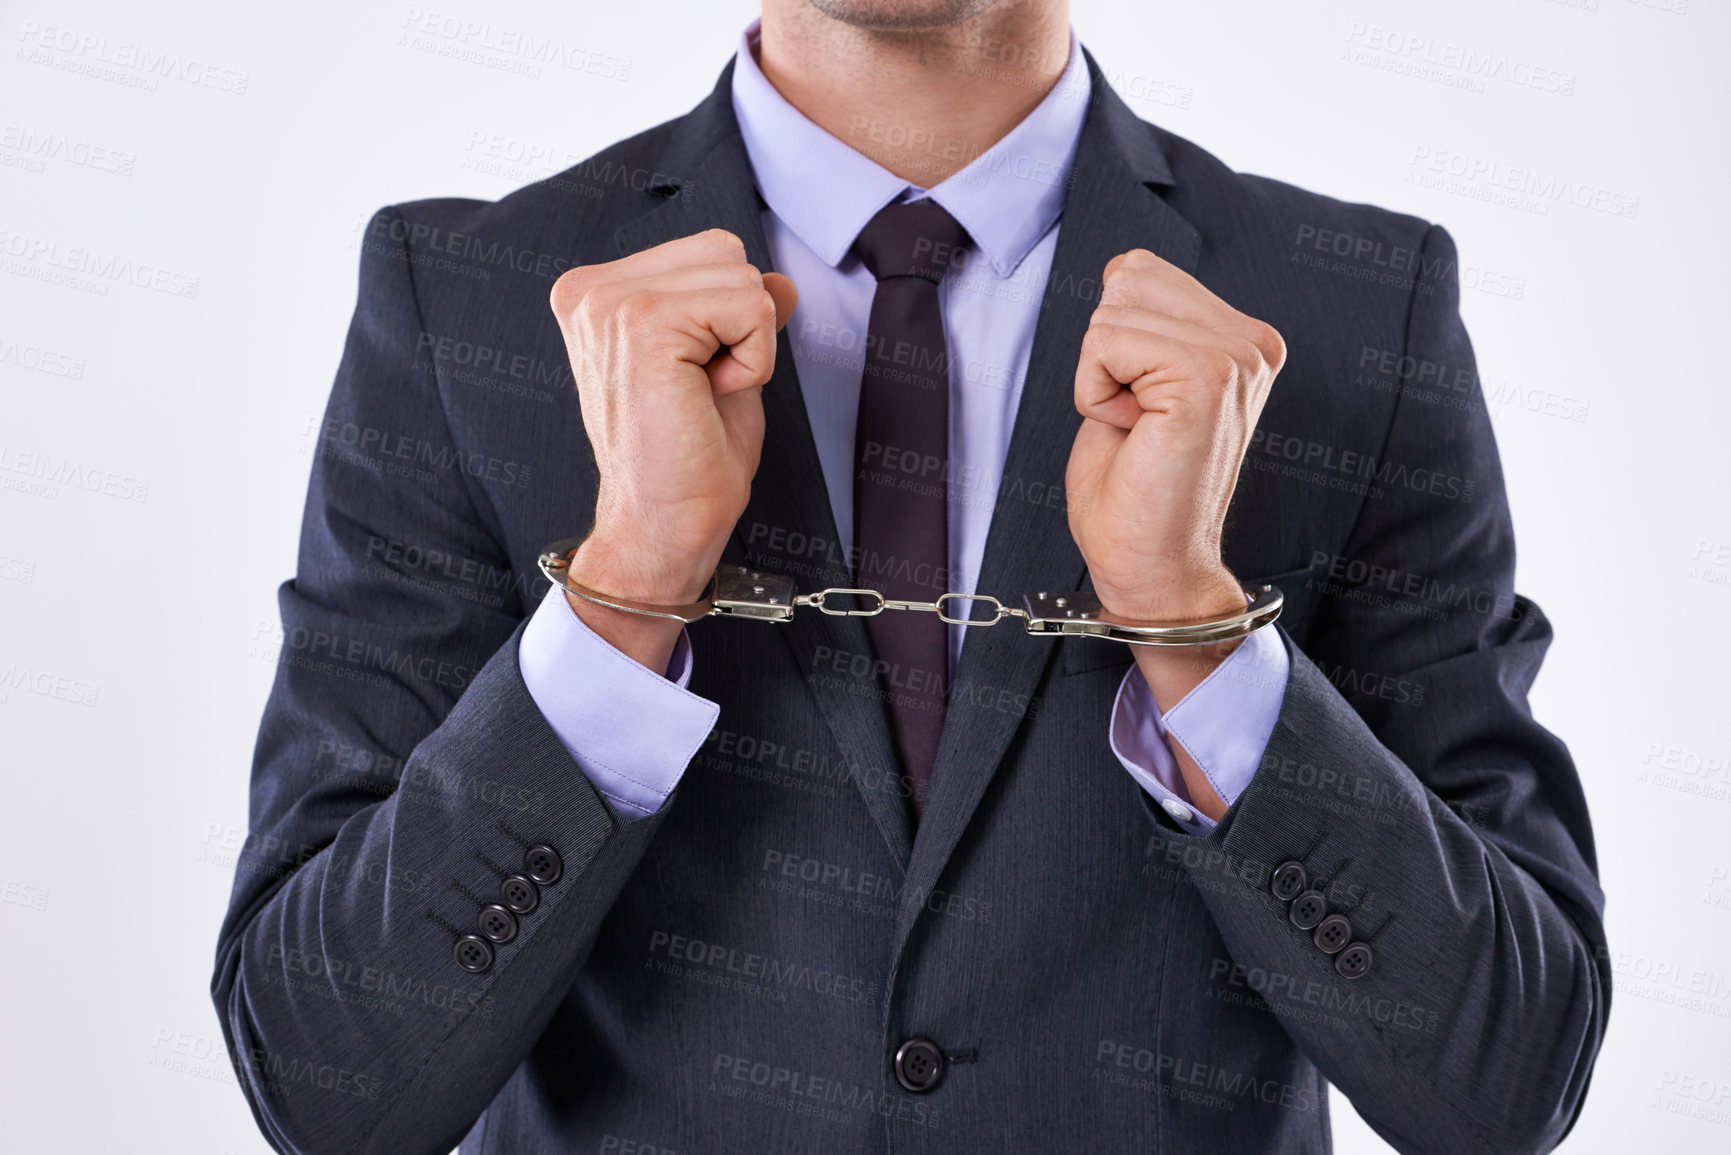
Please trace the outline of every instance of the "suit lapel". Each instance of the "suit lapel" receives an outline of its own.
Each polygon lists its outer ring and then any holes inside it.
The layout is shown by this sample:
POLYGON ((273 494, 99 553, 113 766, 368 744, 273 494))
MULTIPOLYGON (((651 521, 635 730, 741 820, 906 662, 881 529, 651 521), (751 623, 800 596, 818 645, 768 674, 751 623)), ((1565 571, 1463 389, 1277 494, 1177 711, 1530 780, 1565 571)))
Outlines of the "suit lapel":
MULTIPOLYGON (((786 332, 779 336, 775 370, 763 393, 766 426, 763 453, 747 507, 736 528, 728 560, 795 577, 800 591, 852 584, 844 546, 840 543, 786 332)), ((660 167, 674 189, 662 203, 617 230, 621 256, 711 228, 724 228, 742 238, 749 261, 764 271, 772 268, 750 166, 732 109, 730 61, 711 96, 676 124, 660 167)), ((808 688, 847 761, 856 784, 898 866, 905 870, 913 847, 912 826, 906 802, 897 789, 901 777, 885 710, 876 696, 861 694, 857 678, 826 673, 825 657, 872 653, 862 619, 830 616, 808 608, 784 626, 737 624, 740 629, 775 629, 791 647, 808 688)))
MULTIPOLYGON (((1092 103, 1079 140, 1075 165, 982 564, 978 590, 1016 606, 1026 591, 1079 589, 1085 576, 1085 566, 1071 536, 1061 495, 1070 448, 1081 419, 1073 405, 1073 385, 1080 344, 1098 297, 1100 273, 1111 258, 1131 248, 1144 247, 1189 272, 1196 268, 1200 234, 1150 187, 1174 183, 1151 129, 1137 119, 1109 87, 1090 54, 1092 103)), ((951 688, 944 731, 933 772, 931 792, 920 820, 898 925, 904 938, 932 890, 1024 718, 1037 707, 1036 691, 1056 648, 1052 640, 1026 636, 1017 622, 969 631, 951 688)))

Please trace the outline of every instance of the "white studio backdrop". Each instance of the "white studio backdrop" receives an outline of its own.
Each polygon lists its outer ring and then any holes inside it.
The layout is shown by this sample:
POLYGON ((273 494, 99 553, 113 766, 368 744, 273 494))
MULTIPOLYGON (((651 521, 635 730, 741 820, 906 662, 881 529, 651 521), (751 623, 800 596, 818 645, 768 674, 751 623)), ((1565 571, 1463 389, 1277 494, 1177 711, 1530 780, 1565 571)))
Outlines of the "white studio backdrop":
MULTIPOLYGON (((690 107, 707 92, 755 8, 745 0, 682 4, 453 0, 443 10, 380 0, 313 0, 296 6, 7 0, 0 7, 0 899, 0 979, 7 996, 0 1056, 0 1152, 264 1152, 227 1065, 206 986, 245 812, 249 759, 276 652, 275 585, 291 574, 312 441, 355 299, 358 231, 377 206, 441 194, 493 198, 690 107), (582 48, 588 69, 533 65, 496 48, 513 31, 582 48)), ((1609 1035, 1570 1153, 1731 1151, 1731 641, 1731 402, 1721 348, 1731 306, 1725 200, 1731 9, 1723 0, 1303 0, 1077 0, 1073 23, 1133 108, 1245 170, 1444 222, 1459 243, 1467 285, 1462 298, 1502 451, 1521 546, 1519 586, 1553 618, 1558 637, 1533 696, 1538 714, 1575 752, 1596 819, 1617 985, 1609 1035)), ((1337 1149, 1349 1155, 1388 1150, 1335 1095, 1337 1149)))

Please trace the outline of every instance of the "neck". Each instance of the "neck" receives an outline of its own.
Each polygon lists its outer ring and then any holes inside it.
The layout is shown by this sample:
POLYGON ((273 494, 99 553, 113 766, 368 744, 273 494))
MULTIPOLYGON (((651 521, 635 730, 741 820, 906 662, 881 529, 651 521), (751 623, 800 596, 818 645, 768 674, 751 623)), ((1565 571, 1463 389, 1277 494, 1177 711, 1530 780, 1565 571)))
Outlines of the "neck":
POLYGON ((928 189, 957 172, 1007 134, 1037 106, 1055 84, 1069 60, 1068 5, 1004 0, 958 23, 907 30, 865 28, 827 16, 808 0, 763 0, 760 69, 781 94, 813 122, 904 180, 928 189))

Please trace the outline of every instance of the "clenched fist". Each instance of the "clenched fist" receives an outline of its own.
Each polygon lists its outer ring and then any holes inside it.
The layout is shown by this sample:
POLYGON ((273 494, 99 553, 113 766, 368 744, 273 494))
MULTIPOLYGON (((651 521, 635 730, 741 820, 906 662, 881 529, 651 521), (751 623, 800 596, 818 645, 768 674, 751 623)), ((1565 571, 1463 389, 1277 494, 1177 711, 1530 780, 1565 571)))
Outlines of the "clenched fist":
MULTIPOLYGON (((701 594, 745 505, 760 456, 764 429, 761 389, 773 373, 777 333, 793 311, 798 295, 790 279, 749 264, 740 238, 721 229, 677 239, 610 263, 572 268, 556 281, 549 296, 564 337, 599 475, 594 526, 572 561, 570 574, 585 585, 630 599, 665 604, 689 603, 701 594)), ((577 599, 572 604, 592 626, 616 613, 577 599)), ((614 623, 622 630, 641 632, 656 619, 614 623)), ((670 646, 677 633, 661 626, 647 631, 670 646)), ((620 646, 640 659, 637 646, 620 646)))
POLYGON ((1244 596, 1220 557, 1223 521, 1253 429, 1285 356, 1285 342, 1271 326, 1236 311, 1186 273, 1144 249, 1118 255, 1105 267, 1101 299, 1084 338, 1075 383, 1075 403, 1083 418, 1067 468, 1071 528, 1103 606, 1114 613, 1143 620, 1189 621, 1244 609, 1244 596))
MULTIPOLYGON (((1071 528, 1103 607, 1128 618, 1159 621, 1199 620, 1242 611, 1247 603, 1241 588, 1224 564, 1220 550, 1223 523, 1249 440, 1286 353, 1284 341, 1270 325, 1235 310, 1181 270, 1145 250, 1131 250, 1107 263, 1100 300, 1083 341, 1075 384, 1075 403, 1083 418, 1067 468, 1071 528)), ((1170 711, 1241 643, 1179 649, 1135 647, 1135 660, 1161 711, 1170 711)), ((1192 803, 1218 821, 1227 805, 1181 743, 1170 743, 1192 803)))

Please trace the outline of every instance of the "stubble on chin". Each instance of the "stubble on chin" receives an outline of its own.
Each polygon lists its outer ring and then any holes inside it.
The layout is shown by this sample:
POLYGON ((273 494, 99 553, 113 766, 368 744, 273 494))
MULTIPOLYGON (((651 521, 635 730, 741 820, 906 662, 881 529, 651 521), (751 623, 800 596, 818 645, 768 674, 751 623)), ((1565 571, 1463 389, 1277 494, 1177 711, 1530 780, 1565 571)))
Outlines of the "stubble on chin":
POLYGON ((807 0, 811 5, 826 17, 865 30, 887 32, 915 32, 957 26, 994 6, 999 0, 807 0))

